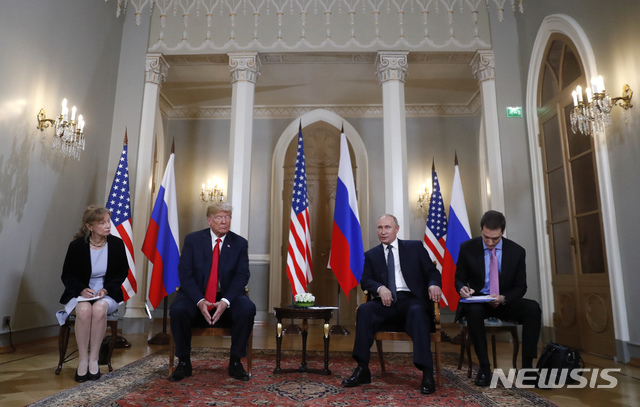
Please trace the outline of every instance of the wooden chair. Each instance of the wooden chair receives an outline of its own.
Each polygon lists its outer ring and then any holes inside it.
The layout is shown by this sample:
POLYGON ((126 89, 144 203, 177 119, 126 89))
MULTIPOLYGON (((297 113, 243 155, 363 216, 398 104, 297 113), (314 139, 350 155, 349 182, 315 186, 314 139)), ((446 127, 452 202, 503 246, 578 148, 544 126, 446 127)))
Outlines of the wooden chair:
MULTIPOLYGON (((55 372, 58 376, 66 359, 66 351, 67 351, 71 328, 75 326, 76 315, 71 313, 64 324, 60 328, 58 341, 59 353, 59 362, 55 372)), ((113 350, 115 347, 117 335, 117 327, 119 315, 117 310, 113 313, 107 315, 107 327, 111 329, 111 339, 109 343, 109 348, 107 356, 107 363, 109 372, 113 372, 111 361, 113 350)))
MULTIPOLYGON (((493 359, 493 367, 497 368, 496 345, 495 335, 498 333, 507 332, 511 334, 513 343, 513 357, 512 355, 513 368, 517 368, 517 359, 519 348, 518 323, 515 321, 508 321, 495 318, 490 318, 484 320, 485 330, 487 334, 491 334, 491 338, 493 359)), ((465 352, 466 352, 468 363, 468 370, 467 375, 470 379, 472 375, 471 344, 466 317, 460 323, 461 333, 460 351, 458 365, 458 371, 462 368, 465 352)))
MULTIPOLYGON (((194 327, 192 330, 192 336, 231 336, 231 327, 203 327, 205 328, 194 327)), ((172 332, 170 330, 169 369, 169 375, 171 375, 174 369, 174 361, 175 349, 174 338, 172 332)), ((249 337, 247 345, 247 371, 251 376, 252 364, 252 347, 253 331, 249 337)), ((245 294, 249 296, 249 291, 248 287, 245 287, 245 294)))
MULTIPOLYGON (((412 341, 411 337, 405 332, 394 329, 394 327, 384 326, 376 333, 374 338, 381 367, 382 372, 386 372, 383 353, 382 340, 401 341, 412 341)), ((441 333, 440 310, 438 304, 434 302, 434 324, 432 325, 431 342, 435 344, 435 356, 434 361, 436 376, 436 383, 439 387, 441 384, 441 368, 442 364, 441 359, 441 333)), ((369 298, 369 294, 367 290, 365 290, 365 303, 369 298)))

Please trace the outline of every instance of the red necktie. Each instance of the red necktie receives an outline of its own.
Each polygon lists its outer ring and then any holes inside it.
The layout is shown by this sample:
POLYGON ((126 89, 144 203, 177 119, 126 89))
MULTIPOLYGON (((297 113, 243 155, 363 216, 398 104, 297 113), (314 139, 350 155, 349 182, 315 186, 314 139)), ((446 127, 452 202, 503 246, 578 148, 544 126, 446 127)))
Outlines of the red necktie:
POLYGON ((495 248, 490 251, 490 262, 489 266, 490 270, 490 295, 499 295, 499 280, 498 261, 496 253, 496 249, 495 248))
MULTIPOLYGON (((215 303, 216 299, 218 282, 218 274, 219 252, 220 254, 219 244, 222 239, 218 238, 214 247, 212 255, 212 262, 210 274, 205 294, 205 300, 211 303, 215 303)), ((213 306, 210 306, 209 309, 213 309, 213 306)))

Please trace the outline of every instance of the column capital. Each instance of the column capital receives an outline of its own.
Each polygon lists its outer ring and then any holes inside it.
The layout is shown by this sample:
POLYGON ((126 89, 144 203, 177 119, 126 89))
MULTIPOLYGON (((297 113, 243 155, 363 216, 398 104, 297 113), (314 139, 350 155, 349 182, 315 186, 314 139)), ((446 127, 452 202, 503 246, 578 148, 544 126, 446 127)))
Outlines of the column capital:
POLYGON ((380 84, 392 80, 398 80, 404 82, 407 74, 407 66, 408 64, 407 59, 408 51, 379 51, 376 58, 376 73, 380 84))
POLYGON ((481 82, 495 79, 495 61, 494 54, 492 50, 478 50, 474 56, 470 64, 471 65, 473 74, 477 81, 481 82))
POLYGON ((145 79, 145 83, 152 83, 157 85, 161 85, 166 79, 168 74, 169 65, 161 53, 148 53, 146 58, 145 79))
POLYGON ((228 53, 229 58, 230 74, 232 78, 232 83, 239 81, 246 81, 254 83, 256 82, 260 73, 261 63, 257 52, 235 52, 233 53, 228 53))

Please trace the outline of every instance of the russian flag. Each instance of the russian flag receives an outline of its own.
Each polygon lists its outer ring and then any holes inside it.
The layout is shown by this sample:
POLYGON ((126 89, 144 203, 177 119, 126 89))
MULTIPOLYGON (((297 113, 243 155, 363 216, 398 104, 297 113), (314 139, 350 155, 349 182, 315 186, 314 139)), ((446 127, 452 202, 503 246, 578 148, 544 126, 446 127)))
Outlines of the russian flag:
POLYGON ((336 276, 340 286, 348 298, 350 290, 359 284, 363 272, 364 262, 364 253, 361 228, 358 209, 353 175, 346 135, 342 131, 340 146, 340 156, 332 236, 329 266, 336 276))
POLYGON ((157 308, 161 300, 179 287, 178 265, 180 256, 178 244, 179 238, 174 167, 174 156, 173 147, 154 206, 142 249, 143 253, 153 265, 148 297, 153 309, 157 308))
POLYGON ((456 154, 455 162, 454 177, 451 196, 446 244, 446 251, 445 262, 442 273, 442 280, 443 294, 447 297, 450 309, 456 311, 459 298, 455 288, 455 280, 456 264, 459 256, 460 244, 471 238, 470 228, 457 160, 456 154))

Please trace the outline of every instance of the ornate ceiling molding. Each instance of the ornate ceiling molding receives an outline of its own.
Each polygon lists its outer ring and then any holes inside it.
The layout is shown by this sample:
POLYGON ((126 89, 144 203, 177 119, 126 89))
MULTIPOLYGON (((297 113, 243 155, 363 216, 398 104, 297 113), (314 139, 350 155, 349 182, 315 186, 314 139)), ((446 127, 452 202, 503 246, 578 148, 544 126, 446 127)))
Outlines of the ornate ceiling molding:
MULTIPOLYGON (((325 109, 343 117, 364 118, 376 118, 383 117, 383 105, 336 106, 320 105, 308 105, 306 106, 254 106, 254 118, 295 118, 317 109, 325 109)), ((468 105, 406 105, 406 117, 414 117, 457 116, 466 116, 475 115, 481 106, 479 90, 468 105)), ((231 115, 231 106, 211 108, 173 108, 162 95, 159 100, 160 109, 169 119, 229 119, 231 115)))
MULTIPOLYGON (((270 53, 260 52, 258 55, 261 65, 280 64, 324 64, 328 63, 363 64, 374 65, 377 57, 377 52, 300 52, 292 53, 276 52, 270 53)), ((407 64, 470 64, 476 54, 476 51, 411 51, 407 56, 407 64)), ((171 66, 186 66, 219 65, 229 66, 229 55, 225 54, 210 54, 164 55, 166 62, 171 66)))
POLYGON ((116 16, 126 11, 135 13, 136 24, 140 24, 144 15, 151 15, 151 38, 150 51, 168 53, 194 53, 240 51, 291 50, 315 49, 319 50, 390 49, 469 49, 490 48, 490 35, 488 25, 488 11, 494 7, 501 22, 504 17, 506 5, 510 5, 511 11, 523 13, 523 0, 417 0, 400 2, 385 0, 344 0, 338 1, 316 0, 116 0, 116 16))

